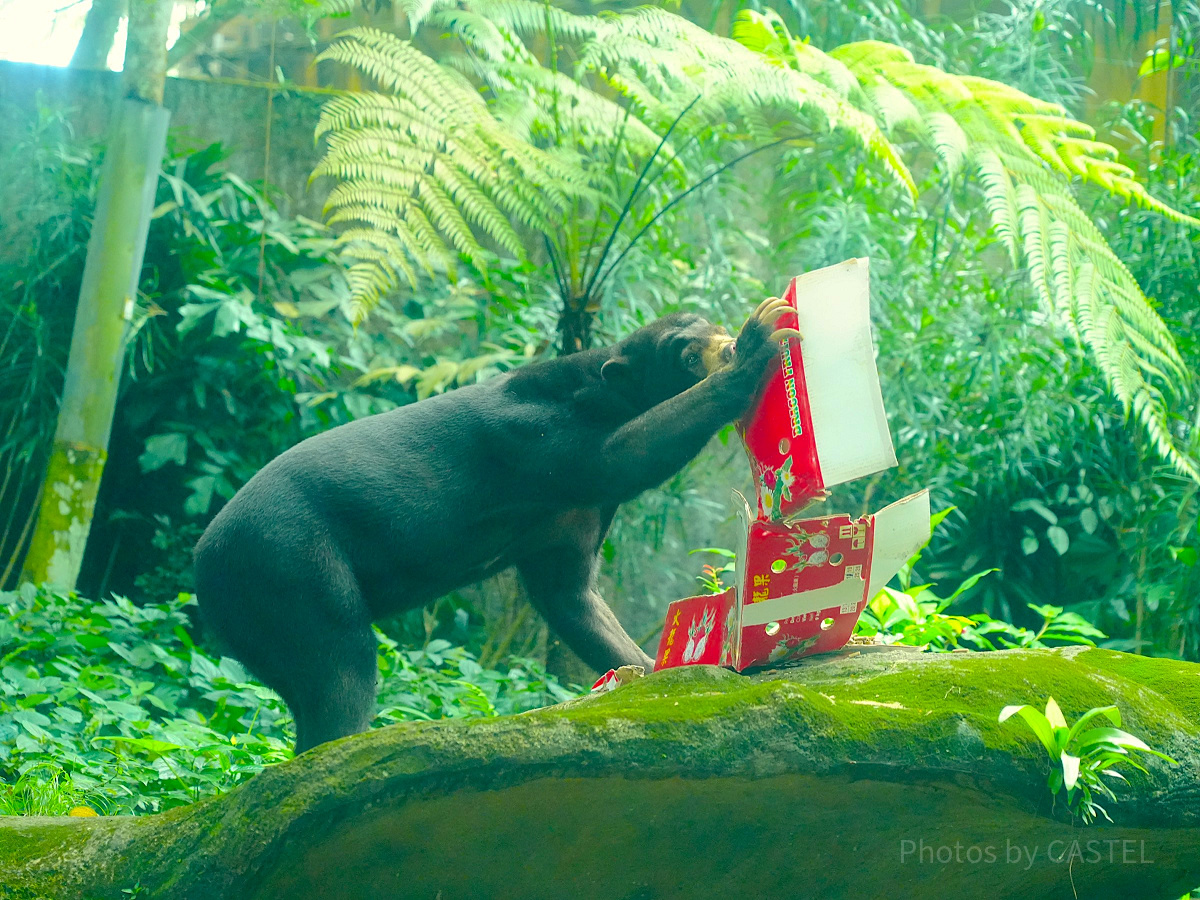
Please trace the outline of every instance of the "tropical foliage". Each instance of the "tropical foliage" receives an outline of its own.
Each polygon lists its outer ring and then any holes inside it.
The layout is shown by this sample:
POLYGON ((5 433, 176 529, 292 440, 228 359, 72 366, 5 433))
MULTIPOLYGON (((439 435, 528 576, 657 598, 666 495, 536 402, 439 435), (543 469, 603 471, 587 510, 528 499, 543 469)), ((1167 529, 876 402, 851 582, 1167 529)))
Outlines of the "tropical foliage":
MULTIPOLYGON (((236 661, 210 653, 192 641, 195 600, 184 594, 165 602, 136 605, 119 596, 99 601, 25 586, 0 598, 0 813, 64 813, 69 806, 86 805, 105 813, 147 812, 186 804, 230 788, 268 764, 290 757, 292 719, 277 695, 254 681, 236 661)), ((501 669, 483 669, 471 653, 444 640, 432 640, 420 649, 404 649, 381 632, 379 658, 381 679, 378 724, 435 718, 511 714, 574 696, 530 660, 513 660, 501 669)))
POLYGON ((1023 262, 1046 309, 1072 327, 1078 342, 1090 350, 1114 393, 1138 417, 1162 455, 1191 477, 1200 478, 1195 462, 1175 447, 1181 430, 1170 421, 1168 399, 1183 400, 1191 376, 1167 328, 1074 195, 1072 180, 1099 188, 1117 200, 1136 205, 1192 227, 1200 227, 1199 220, 1154 199, 1117 158, 1116 148, 1095 140, 1094 129, 1069 117, 1061 105, 1040 101, 1000 82, 949 74, 931 66, 917 64, 908 50, 879 42, 862 42, 839 47, 827 57, 787 35, 778 19, 749 16, 734 34, 780 58, 790 48, 789 65, 818 65, 854 77, 846 92, 859 88, 889 128, 910 128, 935 151, 948 179, 956 179, 968 165, 980 176, 995 230, 1014 265, 1023 262))
POLYGON ((318 131, 330 134, 329 150, 317 172, 345 179, 330 196, 330 220, 355 223, 343 236, 361 261, 354 271, 356 292, 366 303, 395 283, 393 265, 408 268, 408 259, 446 265, 457 252, 479 261, 472 225, 512 254, 524 252, 514 225, 524 228, 532 247, 546 246, 568 314, 594 311, 605 279, 622 257, 606 263, 614 240, 635 241, 642 231, 626 236, 621 229, 652 165, 659 160, 690 183, 703 180, 689 151, 692 141, 724 135, 733 159, 835 128, 851 135, 883 170, 916 193, 901 151, 883 133, 912 134, 935 152, 947 180, 977 173, 997 235, 1014 265, 1023 264, 1048 314, 1065 322, 1097 363, 1114 395, 1145 429, 1160 454, 1185 474, 1200 479, 1172 411, 1188 393, 1190 374, 1167 328, 1075 195, 1082 184, 1193 227, 1200 221, 1153 198, 1092 128, 1071 118, 1060 105, 1036 99, 1002 83, 918 64, 905 48, 877 41, 852 42, 825 53, 789 34, 779 14, 743 12, 727 40, 664 10, 647 8, 606 17, 580 16, 527 0, 482 1, 465 9, 436 3, 408 9, 414 30, 427 20, 458 38, 467 56, 435 61, 408 42, 380 32, 356 29, 325 53, 370 75, 382 90, 330 101, 318 131), (569 206, 572 219, 590 219, 593 241, 577 242, 554 222, 569 206), (523 171, 538 173, 499 206, 476 186, 510 192, 523 171), (549 59, 542 63, 527 47, 533 39, 550 45, 549 59), (467 68, 491 100, 490 108, 460 73, 467 68), (641 169, 628 196, 618 190, 639 165, 641 169), (560 70, 560 57, 574 61, 570 77, 560 70), (495 182, 480 175, 492 169, 502 174, 495 182), (571 183, 592 191, 593 205, 571 183), (595 240, 604 242, 593 264, 595 240))
POLYGON ((1009 705, 998 716, 1001 723, 1017 715, 1034 734, 1055 764, 1048 778, 1048 786, 1055 797, 1065 793, 1067 808, 1085 824, 1093 823, 1098 815, 1112 821, 1099 799, 1118 800, 1104 777, 1126 780, 1117 767, 1128 767, 1149 774, 1137 757, 1141 754, 1153 755, 1174 764, 1174 760, 1149 746, 1141 739, 1121 729, 1122 719, 1117 706, 1094 708, 1082 714, 1073 725, 1068 725, 1056 701, 1050 696, 1043 713, 1029 705, 1009 705), (1102 716, 1109 724, 1090 724, 1102 716))

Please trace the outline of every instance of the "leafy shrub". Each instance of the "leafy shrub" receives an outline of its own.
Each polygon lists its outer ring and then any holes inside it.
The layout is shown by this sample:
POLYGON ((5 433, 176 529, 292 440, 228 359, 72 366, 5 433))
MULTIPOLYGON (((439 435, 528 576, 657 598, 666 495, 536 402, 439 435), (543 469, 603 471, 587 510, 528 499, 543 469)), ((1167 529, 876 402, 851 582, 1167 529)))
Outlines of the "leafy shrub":
POLYGON ((1127 765, 1145 774, 1147 770, 1135 758, 1134 753, 1152 754, 1174 764, 1173 758, 1151 748, 1140 739, 1120 728, 1122 721, 1117 706, 1094 708, 1081 715, 1074 725, 1069 727, 1055 699, 1049 697, 1044 714, 1029 705, 1009 705, 1000 712, 999 721, 1003 722, 1017 714, 1038 739, 1055 764, 1048 778, 1048 785, 1055 798, 1065 790, 1068 808, 1086 824, 1093 822, 1098 814, 1112 822, 1104 807, 1095 800, 1097 795, 1114 801, 1118 800, 1101 776, 1124 780, 1124 776, 1116 770, 1116 766, 1127 765), (1101 715, 1112 724, 1084 727, 1101 715))
MULTIPOLYGON (((878 643, 917 646, 936 652, 949 652, 960 648, 986 651, 1017 648, 1041 648, 1069 644, 1094 645, 1093 638, 1102 639, 1107 636, 1079 615, 1056 606, 1027 604, 1042 620, 1039 628, 1033 630, 981 613, 968 616, 946 612, 987 575, 1000 570, 994 568, 981 571, 967 578, 946 598, 934 593, 932 583, 914 583, 914 572, 922 557, 924 547, 903 564, 895 578, 899 588, 884 587, 867 603, 855 628, 855 634, 875 638, 878 643)), ((697 580, 708 593, 720 593, 728 587, 721 578, 736 572, 736 554, 724 548, 702 548, 691 552, 712 554, 726 560, 722 565, 705 564, 697 580)), ((931 516, 931 531, 936 529, 954 508, 950 508, 931 516)))
MULTIPOLYGON (((1053 605, 1026 604, 1042 620, 1038 628, 1030 629, 986 614, 958 615, 946 611, 986 576, 1000 570, 992 568, 975 573, 963 581, 949 596, 941 597, 934 593, 932 583, 914 583, 914 570, 921 560, 927 545, 905 562, 895 577, 898 588, 884 587, 869 601, 855 629, 856 634, 875 637, 880 643, 919 646, 935 652, 948 652, 958 649, 992 650, 1022 648, 1042 648, 1071 644, 1094 645, 1094 639, 1102 639, 1107 636, 1078 614, 1053 605)), ((952 507, 932 515, 931 532, 953 511, 952 507)))
MULTIPOLYGON (((275 693, 255 682, 235 660, 215 656, 193 642, 189 629, 195 600, 184 594, 169 602, 140 607, 119 596, 99 602, 26 584, 17 592, 0 593, 0 780, 0 812, 53 813, 84 803, 107 813, 155 812, 225 791, 269 764, 291 757, 291 717, 275 693)), ((377 725, 405 720, 506 714, 573 697, 533 663, 517 660, 505 671, 483 669, 468 652, 437 640, 420 650, 407 650, 380 634, 381 710, 377 725)))
POLYGON ((981 613, 968 616, 946 613, 948 609, 985 576, 999 570, 989 569, 976 573, 964 581, 948 596, 943 598, 933 592, 934 584, 913 584, 913 569, 922 556, 919 552, 902 567, 897 576, 899 590, 885 586, 869 602, 856 626, 855 633, 875 637, 882 643, 921 646, 936 652, 951 652, 965 643, 967 649, 984 650, 1023 648, 1041 648, 1070 644, 1094 645, 1093 639, 1107 636, 1077 614, 1056 606, 1028 604, 1029 609, 1042 618, 1041 626, 1033 630, 981 613))

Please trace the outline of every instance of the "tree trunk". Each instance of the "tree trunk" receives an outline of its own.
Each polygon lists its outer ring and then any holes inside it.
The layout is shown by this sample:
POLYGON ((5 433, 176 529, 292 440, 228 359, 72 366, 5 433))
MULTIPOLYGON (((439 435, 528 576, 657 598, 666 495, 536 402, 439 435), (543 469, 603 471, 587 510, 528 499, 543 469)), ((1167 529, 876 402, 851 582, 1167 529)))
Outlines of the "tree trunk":
POLYGON ((169 112, 161 106, 166 71, 166 34, 173 0, 131 0, 122 100, 115 108, 100 180, 99 194, 88 248, 57 425, 43 486, 37 521, 23 568, 23 579, 74 589, 83 557, 104 466, 118 391, 127 329, 136 296, 148 229, 165 143, 169 112))
POLYGON ((559 320, 560 346, 560 355, 567 355, 589 349, 592 344, 592 329, 598 308, 585 297, 573 297, 565 300, 559 320))
POLYGON ((243 0, 224 0, 218 4, 209 3, 203 15, 194 20, 189 28, 181 33, 179 40, 168 50, 168 69, 173 68, 206 49, 214 36, 230 21, 240 15, 247 5, 243 0))
POLYGON ((107 68, 107 61, 121 18, 127 14, 127 0, 93 0, 92 5, 87 14, 82 34, 70 62, 71 68, 102 69, 107 68))
POLYGON ((130 17, 122 83, 125 97, 161 107, 167 68, 167 53, 166 40, 174 0, 130 0, 130 17))
POLYGON ((324 745, 260 774, 223 797, 148 817, 0 818, 0 876, 7 900, 119 900, 126 896, 180 900, 393 900, 399 898, 550 900, 901 897, 955 900, 1001 897, 1173 900, 1200 882, 1200 665, 1092 649, 941 654, 878 647, 811 658, 795 668, 746 676, 707 666, 664 670, 608 693, 513 717, 399 724, 324 745), (1084 826, 1072 821, 1046 787, 1050 761, 1038 741, 1016 721, 996 721, 1006 703, 1043 704, 1050 693, 1072 720, 1091 707, 1117 704, 1130 730, 1179 761, 1147 760, 1148 776, 1135 772, 1106 806, 1115 823, 1084 826))

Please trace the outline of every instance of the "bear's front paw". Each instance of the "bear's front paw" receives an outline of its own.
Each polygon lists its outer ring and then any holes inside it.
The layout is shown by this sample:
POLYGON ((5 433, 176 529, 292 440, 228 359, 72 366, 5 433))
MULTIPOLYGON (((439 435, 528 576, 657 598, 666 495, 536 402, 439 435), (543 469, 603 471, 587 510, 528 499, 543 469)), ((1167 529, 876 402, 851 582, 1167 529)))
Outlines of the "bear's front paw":
POLYGON ((802 339, 801 333, 795 328, 772 329, 777 320, 791 309, 787 301, 779 298, 769 298, 760 304, 744 325, 736 341, 734 371, 738 374, 757 378, 774 357, 778 347, 778 342, 786 338, 802 339))

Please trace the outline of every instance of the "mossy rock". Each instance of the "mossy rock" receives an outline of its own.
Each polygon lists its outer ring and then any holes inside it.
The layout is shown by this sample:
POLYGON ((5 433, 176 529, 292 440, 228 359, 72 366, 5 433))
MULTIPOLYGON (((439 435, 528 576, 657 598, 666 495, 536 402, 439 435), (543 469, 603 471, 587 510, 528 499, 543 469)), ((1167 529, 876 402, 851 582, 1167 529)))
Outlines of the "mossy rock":
POLYGON ((798 667, 746 676, 708 667, 667 670, 605 694, 514 717, 420 723, 390 727, 325 745, 262 773, 221 798, 155 816, 78 819, 0 819, 0 897, 105 900, 133 896, 214 900, 221 898, 442 898, 599 898, 950 897, 1175 898, 1200 883, 1200 665, 1087 649, 934 655, 889 647, 809 659, 798 667), (1094 706, 1118 704, 1128 728, 1179 762, 1148 761, 1150 776, 1132 777, 1108 809, 1116 823, 1081 827, 1048 795, 1045 752, 1019 723, 998 724, 998 712, 1007 703, 1042 704, 1053 694, 1069 719, 1094 706))

